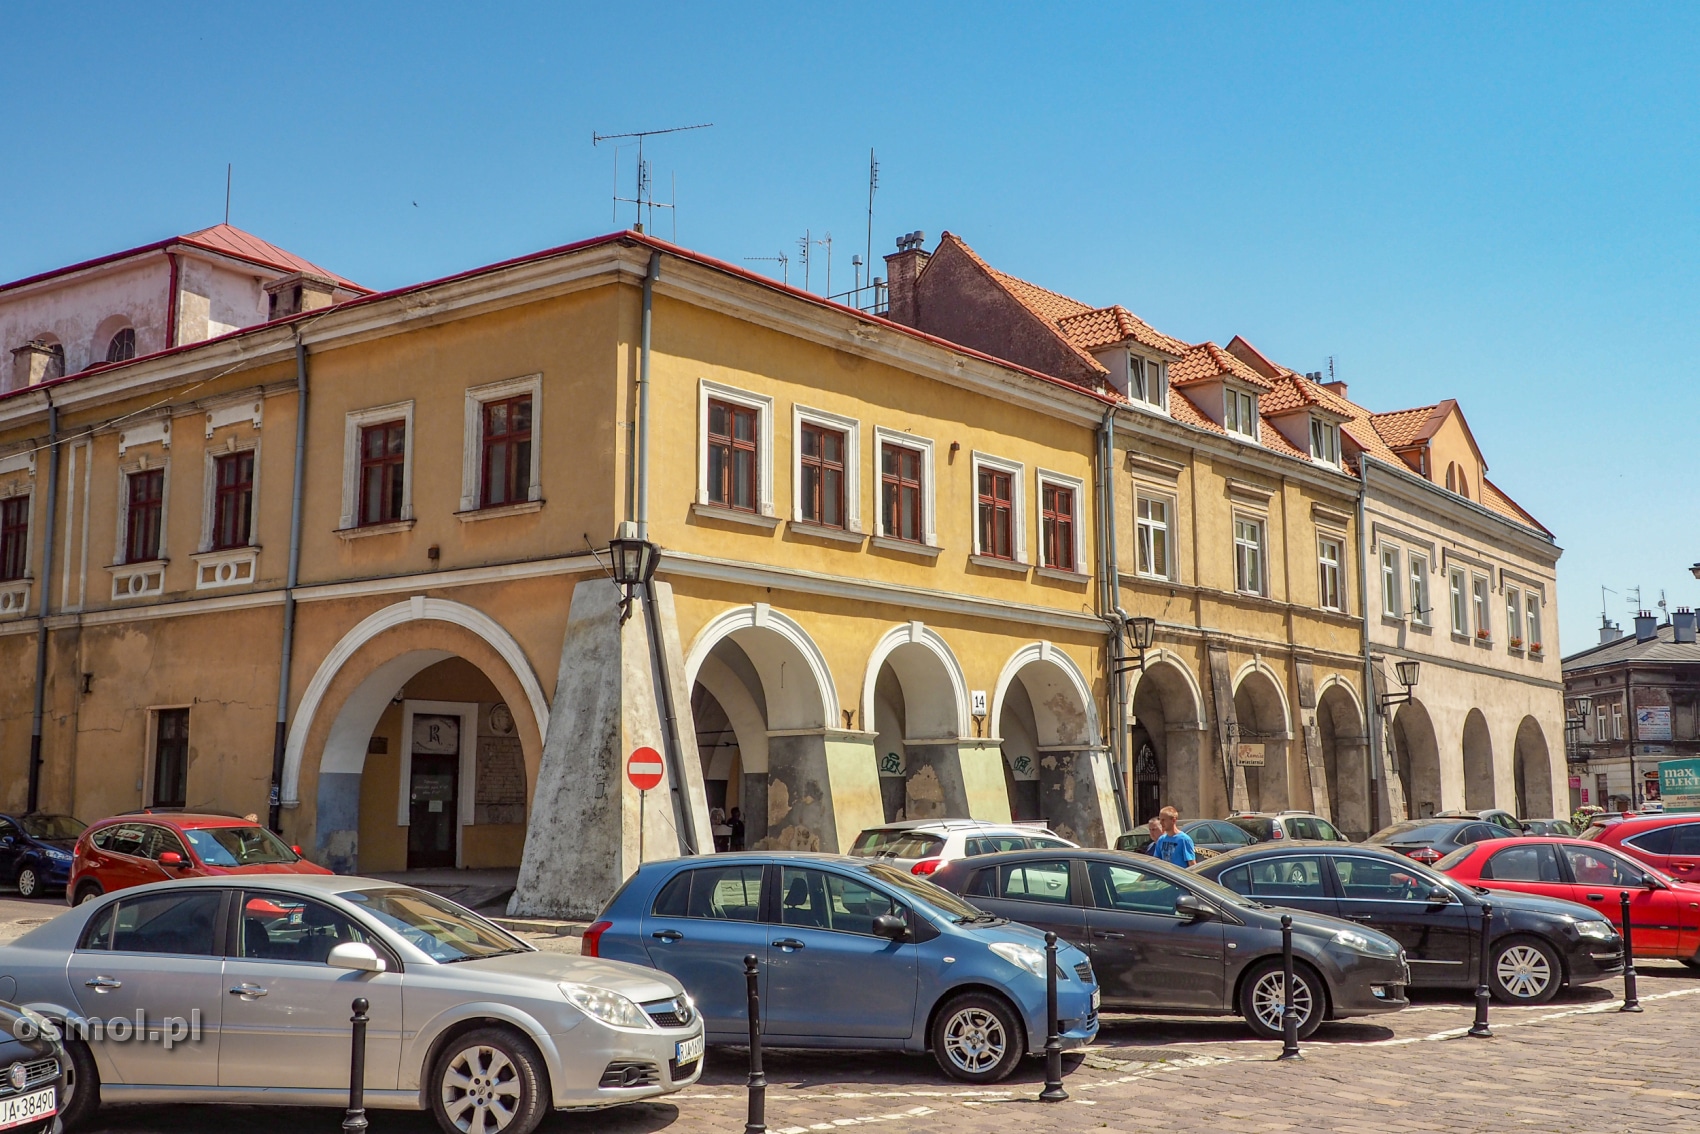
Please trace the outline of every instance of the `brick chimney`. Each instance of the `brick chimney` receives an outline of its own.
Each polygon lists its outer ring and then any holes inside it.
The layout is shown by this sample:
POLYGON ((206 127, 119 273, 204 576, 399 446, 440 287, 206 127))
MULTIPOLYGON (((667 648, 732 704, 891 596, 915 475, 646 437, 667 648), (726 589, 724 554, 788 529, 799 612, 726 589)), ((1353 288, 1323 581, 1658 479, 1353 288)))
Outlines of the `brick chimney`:
POLYGON ((1674 635, 1674 641, 1678 643, 1696 643, 1697 637, 1697 615, 1688 607, 1679 607, 1673 615, 1671 619, 1674 635))
POLYGON ((931 256, 922 248, 926 234, 918 230, 897 238, 896 244, 898 252, 884 256, 887 266, 888 310, 887 317, 896 322, 913 327, 918 325, 915 289, 916 280, 931 256))
POLYGON ((1654 640, 1657 636, 1657 620, 1648 610, 1641 610, 1634 619, 1636 642, 1643 643, 1654 640))
POLYGON ((1323 387, 1342 399, 1348 399, 1348 384, 1344 381, 1330 381, 1332 382, 1322 383, 1323 387))
POLYGON ((328 278, 314 273, 298 271, 268 282, 264 286, 269 296, 268 319, 273 320, 329 306, 334 302, 335 283, 328 278))
POLYGON ((14 361, 10 390, 22 389, 63 375, 64 367, 63 349, 57 349, 40 340, 32 340, 12 351, 14 361))

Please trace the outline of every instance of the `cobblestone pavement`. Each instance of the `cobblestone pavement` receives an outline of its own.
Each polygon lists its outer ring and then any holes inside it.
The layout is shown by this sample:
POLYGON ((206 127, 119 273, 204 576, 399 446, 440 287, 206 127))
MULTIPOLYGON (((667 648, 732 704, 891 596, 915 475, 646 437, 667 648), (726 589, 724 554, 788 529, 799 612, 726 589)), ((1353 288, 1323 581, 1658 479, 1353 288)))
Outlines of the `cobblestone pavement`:
MULTIPOLYGON (((1327 1025, 1305 1044, 1302 1061, 1275 1063, 1279 1045, 1250 1040, 1239 1021, 1107 1016, 1097 1043, 1066 1079, 1071 1101, 1053 1105, 1036 1102, 1043 1066, 1030 1059, 1015 1078, 993 1090, 968 1090, 942 1079, 929 1059, 886 1054, 768 1053, 768 1125, 772 1134, 812 1134, 866 1126, 900 1131, 1041 1134, 1049 1131, 1130 1132, 1177 1128, 1189 1134, 1293 1130, 1380 1134, 1422 1131, 1658 1132, 1692 1128, 1700 1116, 1700 979, 1674 963, 1647 962, 1642 968, 1640 1016, 1618 1013, 1619 982, 1567 991, 1548 1006, 1518 1010, 1493 1007, 1491 1041, 1464 1037, 1473 1009, 1466 994, 1419 994, 1413 1007, 1391 1017, 1327 1025)), ((740 1134, 745 1118, 744 1051, 715 1048, 703 1083, 662 1102, 597 1113, 552 1115, 542 1129, 553 1134, 740 1134)), ((146 1107, 103 1110, 97 1129, 115 1134, 245 1134, 250 1131, 336 1131, 339 1112, 222 1107, 146 1107)), ((427 1115, 374 1112, 371 1128, 379 1134, 426 1134, 436 1128, 427 1115)))

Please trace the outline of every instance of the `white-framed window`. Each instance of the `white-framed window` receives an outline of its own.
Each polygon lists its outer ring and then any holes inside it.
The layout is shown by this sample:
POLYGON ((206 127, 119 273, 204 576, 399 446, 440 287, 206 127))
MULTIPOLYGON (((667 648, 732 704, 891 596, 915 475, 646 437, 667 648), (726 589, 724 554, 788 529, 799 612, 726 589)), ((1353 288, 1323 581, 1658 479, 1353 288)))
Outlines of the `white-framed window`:
POLYGON ((1266 594, 1264 520, 1236 514, 1234 523, 1235 587, 1241 593, 1261 595, 1266 594))
POLYGON ((143 458, 121 462, 117 541, 114 565, 164 561, 167 557, 170 458, 143 458))
POLYGON ((972 455, 971 468, 974 490, 974 555, 1023 565, 1028 562, 1025 523, 1025 468, 1023 464, 976 451, 972 455))
POLYGON ((468 388, 465 393, 464 414, 462 491, 459 512, 468 513, 488 508, 508 508, 542 501, 540 466, 541 446, 535 442, 541 415, 541 374, 532 374, 468 388))
POLYGON ((1459 635, 1468 635, 1469 631, 1465 573, 1461 568, 1454 567, 1449 570, 1448 579, 1452 633, 1459 635))
POLYGON ((1608 711, 1606 705, 1602 704, 1596 707, 1596 723, 1595 734, 1597 742, 1605 742, 1608 738, 1608 711))
POLYGON ((1230 433, 1256 440, 1259 434, 1258 425, 1257 400, 1255 395, 1232 387, 1224 387, 1224 428, 1230 433))
POLYGON ((1335 537, 1323 536, 1318 538, 1319 592, 1319 605, 1326 610, 1344 610, 1344 592, 1342 584, 1343 575, 1342 568, 1343 542, 1335 537))
POLYGON ((1141 492, 1137 495, 1136 504, 1137 573, 1143 576, 1168 579, 1173 577, 1172 526, 1175 505, 1172 498, 1150 495, 1141 492))
POLYGON ((1318 416, 1311 416, 1311 457, 1317 461, 1337 465, 1339 461, 1339 425, 1318 416))
POLYGON ((1382 544, 1379 555, 1383 612, 1386 617, 1397 617, 1401 616, 1400 596, 1399 548, 1382 544))
POLYGON ((1624 738, 1624 710, 1621 702, 1614 701, 1611 705, 1612 719, 1612 740, 1620 740, 1624 738))
POLYGON ((1532 591, 1525 591, 1525 606, 1527 637, 1526 643, 1531 652, 1543 649, 1542 622, 1540 608, 1542 596, 1532 591))
POLYGON ((206 449, 200 552, 218 551, 250 546, 254 542, 260 471, 259 438, 253 436, 243 441, 231 436, 226 444, 206 449))
POLYGON ((414 450, 414 403, 412 399, 348 413, 345 417, 345 452, 340 530, 363 528, 385 528, 389 525, 411 523, 414 518, 411 493, 414 450))
POLYGON ((877 538, 931 548, 937 546, 933 452, 934 441, 914 434, 876 426, 873 440, 875 463, 880 478, 877 538))
POLYGON ((1489 579, 1482 576, 1472 576, 1472 591, 1475 620, 1476 638, 1484 640, 1491 639, 1491 612, 1489 579))
POLYGON ((857 419, 793 404, 793 432, 796 466, 793 472, 793 522, 859 533, 863 531, 860 507, 860 423, 857 419))
POLYGON ((705 379, 699 381, 699 448, 697 505, 765 517, 773 517, 773 398, 744 391, 705 379))
POLYGON ((1517 588, 1507 587, 1505 591, 1506 599, 1506 612, 1507 640, 1509 648, 1521 648, 1523 644, 1521 636, 1522 621, 1521 596, 1517 588))
POLYGON ((1428 563, 1426 557, 1413 553, 1408 553, 1408 562, 1410 614, 1413 624, 1425 626, 1430 624, 1431 609, 1429 604, 1428 581, 1428 563))
POLYGON ((1041 469, 1037 473, 1038 496, 1036 502, 1040 535, 1039 564, 1043 569, 1073 574, 1083 574, 1084 550, 1084 526, 1080 521, 1085 488, 1083 480, 1064 474, 1041 469))
POLYGON ((1129 354, 1129 395, 1131 399, 1161 409, 1167 409, 1167 387, 1166 364, 1129 354))

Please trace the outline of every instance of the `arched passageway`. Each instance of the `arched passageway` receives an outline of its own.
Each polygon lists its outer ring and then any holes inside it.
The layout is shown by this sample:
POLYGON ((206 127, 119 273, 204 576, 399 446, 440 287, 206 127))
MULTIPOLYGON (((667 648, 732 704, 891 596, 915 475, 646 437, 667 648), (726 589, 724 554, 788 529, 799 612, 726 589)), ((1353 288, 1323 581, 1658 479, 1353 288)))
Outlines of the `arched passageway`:
POLYGON ((1555 818, 1554 777, 1550 751, 1539 723, 1533 716, 1525 716, 1519 726, 1515 742, 1513 766, 1517 817, 1524 818, 1555 818))
POLYGON ((1414 700, 1398 707, 1391 731, 1394 748, 1394 764, 1397 769, 1407 806, 1407 818, 1420 818, 1436 814, 1442 809, 1441 784, 1438 739, 1428 711, 1420 701, 1414 700))
POLYGON ((1249 668, 1241 677, 1234 694, 1236 758, 1243 777, 1245 797, 1232 800, 1233 807, 1257 811, 1279 811, 1290 807, 1294 776, 1288 760, 1291 731, 1286 702, 1276 681, 1264 668, 1249 668))
POLYGON ((1145 671, 1137 676, 1130 705, 1134 723, 1131 748, 1134 764, 1133 811, 1136 824, 1150 820, 1162 806, 1173 805, 1187 818, 1205 815, 1202 769, 1205 730, 1200 690, 1178 658, 1160 652, 1148 660, 1145 671))
POLYGON ((1490 732, 1484 714, 1478 709, 1472 709, 1466 718, 1462 736, 1462 755, 1466 809, 1475 810, 1497 807, 1493 752, 1490 732))
POLYGON ((1336 682, 1326 687, 1318 700, 1316 714, 1317 730, 1322 750, 1330 817, 1335 826, 1349 837, 1361 839, 1371 832, 1372 814, 1366 724, 1357 700, 1349 686, 1336 682))
POLYGON ((870 659, 863 700, 864 724, 876 734, 875 756, 883 811, 887 820, 952 818, 1007 818, 1007 793, 1001 771, 992 759, 965 758, 967 688, 960 665, 942 637, 928 628, 908 624, 889 631, 876 645, 870 659), (996 778, 980 784, 982 771, 996 778))
POLYGON ((1002 743, 1003 770, 1012 818, 1043 819, 1056 832, 1083 845, 1107 845, 1113 825, 1119 834, 1113 801, 1112 773, 1102 751, 1094 704, 1083 675, 1067 655, 1040 642, 1023 648, 1006 664, 995 692, 993 714, 1002 743))

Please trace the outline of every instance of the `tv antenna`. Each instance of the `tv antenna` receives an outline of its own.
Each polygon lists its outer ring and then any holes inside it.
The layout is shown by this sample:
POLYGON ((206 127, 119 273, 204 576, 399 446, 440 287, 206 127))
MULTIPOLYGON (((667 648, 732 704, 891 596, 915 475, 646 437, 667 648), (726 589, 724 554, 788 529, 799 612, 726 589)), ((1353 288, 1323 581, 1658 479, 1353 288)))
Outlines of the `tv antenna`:
MULTIPOLYGON (((874 148, 870 147, 867 218, 867 242, 864 262, 871 277, 872 269, 872 228, 874 199, 878 183, 878 166, 874 148)), ((858 278, 858 291, 861 284, 858 278)))
POLYGON ((233 163, 227 163, 227 178, 226 195, 224 215, 224 223, 228 226, 230 215, 231 192, 233 169, 233 163))
POLYGON ((1602 624, 1609 623, 1608 604, 1606 597, 1607 594, 1618 594, 1619 592, 1601 585, 1602 599, 1602 624))
MULTIPOLYGON (((650 136, 702 129, 712 127, 713 123, 604 135, 593 131, 593 148, 601 142, 637 138, 636 175, 635 197, 625 198, 618 196, 617 177, 618 146, 616 149, 616 184, 613 198, 616 211, 619 203, 634 203, 634 229, 640 233, 645 230, 645 209, 649 210, 648 219, 652 226, 654 208, 675 209, 676 202, 658 203, 654 201, 651 169, 643 154, 645 139, 650 136)), ((674 231, 676 237, 676 219, 674 231)))
POLYGON ((782 282, 788 286, 788 266, 789 258, 783 252, 775 256, 755 256, 742 258, 747 262, 776 262, 780 264, 782 269, 782 282))
POLYGON ((804 235, 798 238, 799 258, 805 274, 804 290, 811 290, 810 283, 813 245, 825 246, 827 261, 826 265, 828 294, 830 294, 831 249, 832 239, 830 232, 825 233, 821 239, 812 238, 812 230, 806 230, 804 235))

